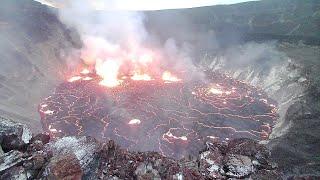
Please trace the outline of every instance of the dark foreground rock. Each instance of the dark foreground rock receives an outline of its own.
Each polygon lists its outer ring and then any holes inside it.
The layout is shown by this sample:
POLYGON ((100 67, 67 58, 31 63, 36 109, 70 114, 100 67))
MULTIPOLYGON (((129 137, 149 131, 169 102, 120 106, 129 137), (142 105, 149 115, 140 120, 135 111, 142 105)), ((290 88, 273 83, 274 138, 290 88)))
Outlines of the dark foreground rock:
POLYGON ((2 173, 9 169, 9 168, 13 167, 17 165, 21 165, 23 161, 23 153, 22 153, 18 151, 13 150, 7 153, 6 153, 0 157, 0 173, 2 173))
POLYGON ((49 179, 70 180, 79 179, 83 176, 83 172, 79 161, 75 155, 76 154, 70 153, 66 153, 68 154, 63 154, 59 156, 55 156, 50 160, 49 164, 45 166, 45 169, 42 175, 41 174, 42 179, 49 179))
POLYGON ((157 179, 174 179, 178 180, 187 179, 274 179, 281 179, 282 175, 277 170, 277 165, 269 160, 270 152, 265 146, 246 138, 232 140, 228 142, 221 143, 213 142, 206 142, 202 150, 199 150, 199 155, 185 157, 179 160, 166 157, 156 152, 131 152, 122 148, 112 140, 102 143, 91 137, 65 137, 51 141, 49 134, 40 134, 33 136, 28 128, 24 125, 4 119, 0 122, 1 129, 0 133, 1 147, 5 147, 4 152, 0 152, 0 179, 24 179, 28 180, 35 179, 51 180, 106 179, 136 179, 140 180, 157 179))
POLYGON ((11 143, 10 138, 6 139, 7 144, 19 144, 19 146, 5 146, 7 148, 4 154, 0 154, 0 179, 32 179, 55 180, 102 179, 136 179, 140 180, 155 179, 172 179, 180 180, 185 179, 189 180, 194 179, 281 179, 282 174, 278 172, 274 163, 269 160, 270 152, 265 146, 249 139, 235 139, 225 143, 207 142, 204 147, 197 156, 189 156, 179 160, 166 157, 156 152, 131 152, 123 149, 112 140, 102 143, 90 137, 66 137, 49 142, 49 136, 45 134, 41 134, 31 137, 27 136, 28 141, 23 141, 23 131, 30 132, 24 126, 7 123, 8 127, 3 128, 7 129, 15 127, 21 129, 7 131, 1 135, 3 139, 14 133, 11 143), (21 144, 25 148, 19 148, 21 144), (13 149, 8 151, 9 147, 13 149))
POLYGON ((0 144, 3 150, 6 152, 10 150, 22 150, 30 141, 32 137, 32 133, 31 133, 30 129, 27 128, 27 126, 19 123, 14 122, 10 120, 0 117, 0 144))

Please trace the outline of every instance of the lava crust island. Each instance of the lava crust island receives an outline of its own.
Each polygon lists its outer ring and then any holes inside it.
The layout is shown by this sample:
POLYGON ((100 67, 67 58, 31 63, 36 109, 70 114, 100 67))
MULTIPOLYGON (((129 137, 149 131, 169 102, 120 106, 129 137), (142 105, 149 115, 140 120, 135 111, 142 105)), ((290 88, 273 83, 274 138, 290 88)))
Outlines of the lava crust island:
POLYGON ((275 101, 267 97, 265 93, 245 83, 221 74, 203 71, 204 76, 190 80, 175 78, 165 80, 161 79, 137 79, 133 77, 123 76, 120 84, 115 87, 106 87, 99 84, 101 78, 93 72, 86 70, 60 84, 51 96, 47 97, 45 101, 38 106, 44 131, 48 132, 53 139, 71 135, 85 135, 94 137, 103 142, 112 139, 128 150, 143 151, 154 151, 159 152, 168 157, 181 158, 189 154, 197 154, 206 140, 221 141, 237 138, 250 138, 258 140, 267 139, 277 116, 275 106, 275 101))

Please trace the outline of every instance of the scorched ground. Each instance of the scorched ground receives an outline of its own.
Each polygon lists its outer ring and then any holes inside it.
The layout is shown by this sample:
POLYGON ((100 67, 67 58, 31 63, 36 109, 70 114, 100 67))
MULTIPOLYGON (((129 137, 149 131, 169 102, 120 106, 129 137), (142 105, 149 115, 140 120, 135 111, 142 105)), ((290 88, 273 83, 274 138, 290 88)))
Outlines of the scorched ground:
POLYGON ((122 146, 130 150, 149 151, 156 151, 170 157, 180 158, 188 154, 197 154, 206 140, 223 141, 240 137, 246 137, 259 140, 266 139, 270 133, 276 117, 274 101, 267 97, 265 93, 251 86, 223 75, 204 71, 205 77, 186 80, 176 78, 164 80, 164 77, 145 80, 123 77, 119 85, 114 87, 106 87, 99 84, 101 78, 93 72, 86 70, 60 84, 51 96, 47 97, 45 101, 38 106, 44 130, 49 133, 52 137, 57 138, 67 135, 85 135, 92 136, 101 141, 114 140, 122 146))

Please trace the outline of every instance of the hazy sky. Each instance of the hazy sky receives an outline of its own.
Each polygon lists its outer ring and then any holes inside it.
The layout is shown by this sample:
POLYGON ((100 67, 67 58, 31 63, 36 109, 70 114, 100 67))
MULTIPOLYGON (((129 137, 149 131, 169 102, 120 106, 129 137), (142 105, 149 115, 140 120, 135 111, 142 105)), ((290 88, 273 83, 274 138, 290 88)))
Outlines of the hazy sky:
MULTIPOLYGON (((231 4, 250 1, 254 1, 252 0, 87 0, 87 2, 94 6, 97 9, 111 9, 134 10, 150 10, 163 9, 186 8, 204 6, 212 5, 227 4, 231 4)), ((70 0, 35 0, 42 3, 54 6, 59 6, 69 4, 70 0)))

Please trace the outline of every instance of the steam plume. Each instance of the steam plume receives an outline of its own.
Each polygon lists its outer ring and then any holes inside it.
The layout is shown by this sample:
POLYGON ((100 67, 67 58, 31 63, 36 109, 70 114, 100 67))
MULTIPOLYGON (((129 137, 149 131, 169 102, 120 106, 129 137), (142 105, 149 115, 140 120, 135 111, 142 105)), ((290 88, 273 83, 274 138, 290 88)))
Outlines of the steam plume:
MULTIPOLYGON (((97 65, 97 60, 99 60, 98 64, 103 66, 103 63, 113 61, 122 66, 130 73, 130 69, 134 68, 127 63, 129 59, 133 59, 139 61, 139 64, 146 65, 150 58, 152 58, 152 64, 148 68, 152 70, 155 74, 159 75, 168 67, 172 67, 176 70, 188 69, 193 68, 191 59, 192 47, 187 43, 177 44, 174 39, 170 38, 163 44, 151 37, 147 31, 144 23, 145 17, 143 12, 133 11, 97 11, 95 6, 91 2, 84 0, 77 1, 72 1, 68 2, 65 8, 59 9, 59 19, 70 28, 76 29, 80 35, 83 43, 80 56, 86 64, 93 66, 97 65)), ((110 7, 115 4, 110 3, 110 7)))

